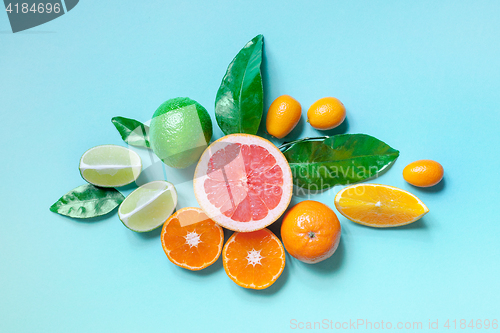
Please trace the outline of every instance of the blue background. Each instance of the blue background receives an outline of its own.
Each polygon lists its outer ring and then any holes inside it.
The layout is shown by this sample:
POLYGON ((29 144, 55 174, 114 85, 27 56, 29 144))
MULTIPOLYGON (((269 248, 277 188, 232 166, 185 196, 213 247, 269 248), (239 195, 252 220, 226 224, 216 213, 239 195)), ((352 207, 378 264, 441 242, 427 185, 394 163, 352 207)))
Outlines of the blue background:
MULTIPOLYGON (((500 261, 498 205, 500 120, 500 3, 496 1, 196 1, 81 1, 72 11, 55 20, 22 33, 12 34, 5 11, 0 13, 0 110, 2 117, 0 267, 0 332, 232 332, 278 332, 292 330, 291 321, 356 320, 407 322, 437 320, 442 331, 445 319, 499 319, 500 261), (84 183, 78 172, 78 160, 87 148, 108 143, 125 145, 109 120, 118 115, 147 121, 162 102, 176 96, 189 96, 204 105, 213 116, 215 94, 229 62, 246 42, 261 32, 265 38, 265 60, 262 68, 265 84, 265 110, 278 95, 291 94, 303 105, 303 116, 314 101, 325 96, 337 96, 347 107, 347 123, 331 133, 367 133, 383 140, 402 152, 395 165, 375 182, 401 187, 419 196, 431 211, 417 223, 396 229, 379 230, 357 225, 339 215, 343 227, 340 247, 331 259, 316 265, 306 265, 288 256, 285 271, 272 287, 260 292, 241 289, 226 276, 220 260, 203 272, 189 272, 170 263, 161 249, 159 231, 139 235, 123 227, 116 214, 88 222, 74 220, 51 213, 48 207, 69 190, 84 183), (422 158, 435 159, 445 167, 445 180, 430 191, 415 188, 405 182, 401 174, 405 164, 422 158)), ((304 118, 288 139, 322 134, 305 123, 304 118)), ((333 199, 340 186, 313 198, 333 207, 333 199)), ((189 186, 184 187, 179 204, 194 204, 189 186)), ((214 139, 222 136, 214 120, 214 139)))

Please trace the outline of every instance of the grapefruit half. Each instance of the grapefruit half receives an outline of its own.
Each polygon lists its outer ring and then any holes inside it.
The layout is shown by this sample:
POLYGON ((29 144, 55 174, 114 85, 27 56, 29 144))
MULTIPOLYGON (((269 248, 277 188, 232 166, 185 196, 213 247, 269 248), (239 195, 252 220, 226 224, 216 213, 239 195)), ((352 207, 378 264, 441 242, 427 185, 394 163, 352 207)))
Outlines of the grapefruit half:
POLYGON ((243 232, 250 232, 262 229, 274 222, 283 214, 290 202, 292 195, 292 174, 287 160, 278 148, 267 140, 254 135, 244 134, 232 134, 221 138, 210 145, 202 155, 195 171, 194 180, 194 192, 199 205, 211 219, 221 226, 234 231, 243 232))

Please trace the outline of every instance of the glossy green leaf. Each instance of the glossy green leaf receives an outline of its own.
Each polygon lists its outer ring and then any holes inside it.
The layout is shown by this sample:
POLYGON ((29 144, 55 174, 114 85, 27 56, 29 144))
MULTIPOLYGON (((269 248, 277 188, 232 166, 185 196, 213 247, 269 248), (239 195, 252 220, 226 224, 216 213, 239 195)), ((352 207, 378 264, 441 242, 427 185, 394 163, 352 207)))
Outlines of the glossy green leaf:
POLYGON ((258 35, 245 45, 231 62, 223 79, 220 87, 217 93, 215 107, 216 119, 221 129, 226 135, 234 133, 241 133, 256 134, 259 127, 263 112, 263 88, 261 72, 263 41, 263 35, 258 35))
POLYGON ((120 192, 113 188, 104 188, 96 187, 90 184, 86 184, 78 187, 70 191, 62 197, 50 207, 50 211, 56 213, 74 218, 90 218, 104 215, 112 211, 121 204, 125 197, 120 192))
POLYGON ((385 143, 371 136, 363 134, 342 134, 323 139, 311 138, 299 140, 295 142, 285 144, 280 148, 289 162, 292 172, 295 185, 310 190, 323 190, 338 185, 353 184, 374 177, 392 164, 399 155, 399 151, 395 150, 385 143))
POLYGON ((290 148, 294 145, 301 142, 310 141, 314 141, 323 140, 329 138, 329 136, 320 136, 318 137, 308 137, 292 141, 288 142, 284 142, 283 144, 279 146, 280 151, 284 152, 290 148))
POLYGON ((136 120, 128 118, 122 117, 112 117, 112 122, 120 134, 123 140, 130 145, 139 147, 150 148, 149 135, 149 127, 136 120))

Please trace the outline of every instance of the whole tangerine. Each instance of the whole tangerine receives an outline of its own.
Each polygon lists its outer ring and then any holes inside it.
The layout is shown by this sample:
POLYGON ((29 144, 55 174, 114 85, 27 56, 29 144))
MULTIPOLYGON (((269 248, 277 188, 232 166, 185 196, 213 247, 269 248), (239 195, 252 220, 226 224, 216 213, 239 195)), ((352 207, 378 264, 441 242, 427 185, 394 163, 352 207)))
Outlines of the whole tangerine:
POLYGON ((341 225, 335 213, 331 208, 324 204, 313 200, 307 200, 299 203, 290 209, 284 216, 281 228, 281 237, 286 250, 295 258, 306 263, 318 263, 332 256, 339 244, 341 233, 341 225))

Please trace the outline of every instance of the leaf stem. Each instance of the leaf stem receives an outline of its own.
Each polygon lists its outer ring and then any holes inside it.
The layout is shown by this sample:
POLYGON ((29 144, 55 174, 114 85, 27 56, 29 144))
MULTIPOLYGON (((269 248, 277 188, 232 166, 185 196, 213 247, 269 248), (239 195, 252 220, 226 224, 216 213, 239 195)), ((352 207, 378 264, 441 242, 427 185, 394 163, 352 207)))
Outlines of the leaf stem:
POLYGON ((308 137, 284 143, 278 147, 279 150, 283 152, 289 148, 293 145, 304 141, 311 141, 325 139, 329 138, 329 136, 320 136, 318 137, 308 137))

